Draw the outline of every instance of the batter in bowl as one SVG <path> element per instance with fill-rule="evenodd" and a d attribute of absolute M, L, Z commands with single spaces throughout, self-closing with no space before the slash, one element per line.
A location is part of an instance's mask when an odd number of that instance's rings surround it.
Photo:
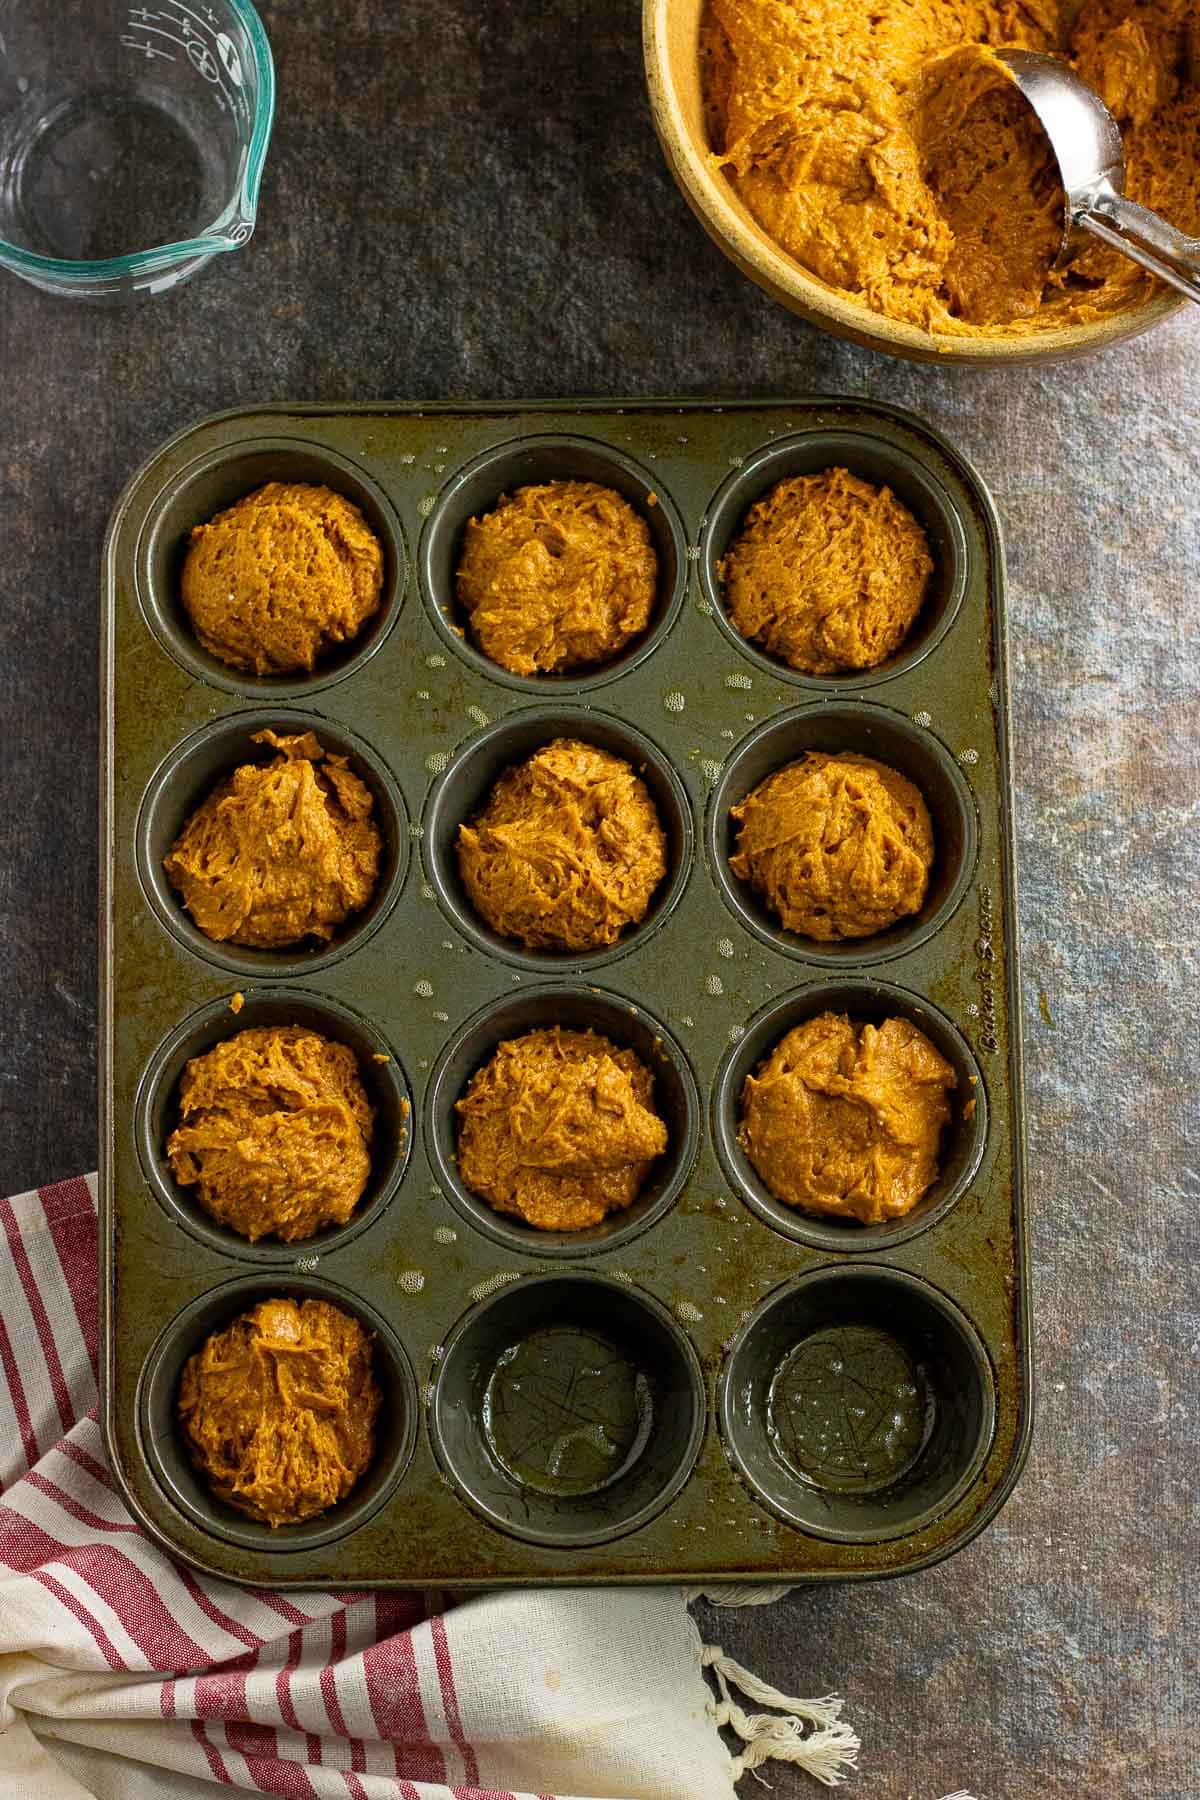
<path fill-rule="evenodd" d="M 988 49 L 1019 47 L 1067 55 L 1111 107 L 1124 134 L 1128 193 L 1189 233 L 1200 233 L 1200 91 L 1197 87 L 1196 24 L 1191 0 L 1086 0 L 1078 10 L 1047 0 L 741 0 L 708 0 L 701 42 L 710 143 L 738 193 L 761 227 L 806 270 L 840 293 L 885 316 L 945 334 L 1029 333 L 1099 319 L 1144 303 L 1159 285 L 1148 273 L 1104 245 L 1086 249 L 1064 274 L 1051 272 L 1062 228 L 1062 196 L 1048 146 L 1031 112 Z"/>

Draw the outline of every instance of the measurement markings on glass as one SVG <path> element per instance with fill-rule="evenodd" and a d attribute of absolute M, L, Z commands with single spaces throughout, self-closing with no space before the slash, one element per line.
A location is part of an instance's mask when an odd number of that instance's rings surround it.
<path fill-rule="evenodd" d="M 143 6 L 130 8 L 128 14 L 129 32 L 121 36 L 122 45 L 143 55 L 150 61 L 156 58 L 173 61 L 178 60 L 171 52 L 152 39 L 161 39 L 181 50 L 194 69 L 216 92 L 217 104 L 223 107 L 234 105 L 234 93 L 226 83 L 226 77 L 234 90 L 241 90 L 243 83 L 241 61 L 237 48 L 227 34 L 216 27 L 216 14 L 206 7 L 207 20 L 181 4 L 170 10 L 153 10 Z"/>

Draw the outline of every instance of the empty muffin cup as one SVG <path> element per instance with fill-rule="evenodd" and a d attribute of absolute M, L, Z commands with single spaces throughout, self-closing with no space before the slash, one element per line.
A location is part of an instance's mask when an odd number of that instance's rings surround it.
<path fill-rule="evenodd" d="M 329 449 L 286 438 L 261 438 L 207 452 L 171 477 L 155 501 L 135 552 L 135 581 L 142 616 L 164 650 L 190 674 L 212 686 L 253 699 L 298 698 L 335 683 L 361 668 L 379 649 L 399 613 L 405 588 L 407 560 L 400 518 L 381 487 L 357 465 Z M 230 666 L 201 645 L 181 601 L 181 579 L 192 530 L 270 482 L 300 483 L 329 488 L 357 506 L 383 549 L 384 577 L 379 607 L 353 639 L 329 652 L 312 672 L 257 676 Z"/>
<path fill-rule="evenodd" d="M 430 1422 L 435 1453 L 459 1493 L 495 1528 L 525 1541 L 570 1551 L 597 1545 L 634 1531 L 661 1512 L 684 1485 L 695 1461 L 705 1426 L 705 1388 L 699 1360 L 689 1340 L 662 1305 L 634 1287 L 592 1275 L 549 1274 L 522 1279 L 483 1301 L 461 1319 L 449 1336 L 436 1375 Z"/>
<path fill-rule="evenodd" d="M 848 430 L 816 430 L 792 436 L 757 452 L 723 482 L 710 503 L 700 542 L 700 573 L 704 593 L 723 632 L 744 656 L 775 678 L 826 691 L 860 690 L 895 677 L 922 661 L 949 630 L 961 607 L 967 583 L 967 537 L 950 496 L 934 474 L 906 452 L 880 438 Z M 719 565 L 756 502 L 784 479 L 815 474 L 838 466 L 873 486 L 890 488 L 924 528 L 934 566 L 921 610 L 897 651 L 876 667 L 825 676 L 804 674 L 765 652 L 733 626 L 727 609 Z"/>
<path fill-rule="evenodd" d="M 428 1086 L 425 1107 L 425 1140 L 435 1177 L 447 1198 L 469 1225 L 508 1249 L 539 1257 L 573 1258 L 621 1247 L 660 1220 L 677 1200 L 694 1162 L 699 1143 L 701 1106 L 691 1066 L 677 1041 L 656 1018 L 632 1002 L 591 987 L 557 986 L 525 990 L 481 1009 L 451 1036 L 437 1059 Z M 593 1030 L 619 1047 L 633 1050 L 654 1076 L 653 1108 L 668 1128 L 668 1149 L 653 1164 L 644 1187 L 629 1209 L 610 1213 L 600 1224 L 578 1231 L 544 1231 L 514 1216 L 501 1214 L 464 1184 L 457 1165 L 457 1104 L 474 1074 L 504 1041 L 556 1026 L 575 1031 Z"/>
<path fill-rule="evenodd" d="M 653 652 L 679 616 L 687 584 L 686 534 L 677 507 L 662 487 L 640 464 L 611 446 L 580 437 L 547 434 L 501 444 L 482 453 L 460 470 L 444 488 L 423 530 L 418 555 L 421 586 L 431 620 L 452 652 L 489 679 L 531 694 L 590 690 L 629 672 Z M 658 561 L 657 596 L 648 628 L 607 663 L 562 674 L 519 675 L 499 665 L 471 643 L 466 618 L 456 599 L 456 579 L 466 525 L 520 487 L 562 481 L 593 482 L 612 489 L 629 502 L 648 526 Z"/>
<path fill-rule="evenodd" d="M 139 878 L 149 904 L 165 928 L 192 953 L 227 972 L 259 979 L 303 976 L 337 961 L 368 939 L 388 915 L 403 885 L 409 850 L 408 813 L 397 781 L 374 748 L 341 725 L 311 713 L 274 709 L 236 713 L 206 725 L 174 749 L 151 778 L 141 804 L 135 830 L 135 854 Z M 162 866 L 184 824 L 214 788 L 243 764 L 269 762 L 277 753 L 269 746 L 253 742 L 256 733 L 269 729 L 283 736 L 313 731 L 326 751 L 347 756 L 351 770 L 371 789 L 383 845 L 379 876 L 368 904 L 342 926 L 330 943 L 271 950 L 214 941 L 195 926 Z"/>
<path fill-rule="evenodd" d="M 890 983 L 858 980 L 815 984 L 768 1003 L 749 1021 L 743 1036 L 726 1052 L 719 1067 L 712 1098 L 712 1131 L 723 1170 L 737 1194 L 762 1220 L 787 1237 L 823 1252 L 852 1253 L 886 1250 L 912 1238 L 942 1220 L 967 1192 L 982 1163 L 988 1136 L 987 1094 L 979 1065 L 964 1037 L 945 1015 L 920 996 Z M 826 1012 L 847 1016 L 853 1023 L 878 1025 L 895 1016 L 906 1020 L 923 1033 L 955 1072 L 955 1085 L 948 1095 L 950 1120 L 942 1136 L 937 1177 L 910 1213 L 877 1225 L 865 1225 L 852 1218 L 823 1217 L 784 1202 L 767 1189 L 738 1139 L 744 1084 L 791 1030 Z"/>
<path fill-rule="evenodd" d="M 977 813 L 971 790 L 958 764 L 933 733 L 895 711 L 869 702 L 841 700 L 792 709 L 755 728 L 730 754 L 710 798 L 706 826 L 707 850 L 712 872 L 730 909 L 749 930 L 788 956 L 832 968 L 885 961 L 908 952 L 929 940 L 955 912 L 970 884 L 978 849 Z M 924 901 L 918 912 L 873 935 L 830 942 L 814 940 L 783 928 L 776 914 L 750 884 L 735 877 L 729 866 L 737 846 L 738 826 L 731 813 L 766 778 L 812 751 L 833 755 L 850 752 L 885 764 L 913 782 L 926 801 L 933 829 L 934 854 Z"/>
<path fill-rule="evenodd" d="M 816 1269 L 778 1288 L 760 1305 L 733 1341 L 717 1386 L 718 1418 L 727 1456 L 751 1489 L 779 1518 L 811 1536 L 851 1543 L 876 1543 L 917 1533 L 955 1506 L 979 1475 L 990 1447 L 995 1423 L 994 1377 L 986 1350 L 966 1316 L 940 1290 L 910 1274 L 884 1266 Z"/>
<path fill-rule="evenodd" d="M 686 789 L 665 754 L 645 735 L 613 716 L 586 708 L 546 707 L 519 711 L 485 728 L 457 752 L 430 792 L 422 833 L 422 850 L 428 879 L 443 911 L 476 948 L 519 969 L 544 975 L 590 969 L 620 957 L 636 942 L 640 948 L 677 906 L 691 870 L 694 825 Z M 474 909 L 461 878 L 456 848 L 459 825 L 470 822 L 483 806 L 499 776 L 558 738 L 577 739 L 625 760 L 647 785 L 667 841 L 667 871 L 640 923 L 627 929 L 615 944 L 588 951 L 531 950 L 491 929 Z"/>
<path fill-rule="evenodd" d="M 201 1241 L 225 1255 L 264 1264 L 292 1264 L 306 1255 L 325 1255 L 341 1247 L 378 1220 L 402 1181 L 409 1157 L 415 1125 L 408 1082 L 393 1049 L 370 1022 L 337 1001 L 298 989 L 274 987 L 247 993 L 237 1014 L 231 1010 L 228 997 L 209 1003 L 186 1018 L 155 1050 L 139 1083 L 134 1109 L 134 1129 L 139 1159 L 148 1184 L 169 1215 Z M 370 1146 L 371 1166 L 366 1186 L 351 1218 L 344 1225 L 329 1227 L 308 1238 L 285 1243 L 273 1238 L 250 1242 L 209 1215 L 190 1188 L 175 1180 L 165 1146 L 179 1119 L 179 1084 L 187 1063 L 246 1029 L 299 1026 L 352 1049 L 374 1116 Z"/>
<path fill-rule="evenodd" d="M 347 1535 L 375 1514 L 403 1480 L 416 1440 L 418 1405 L 414 1378 L 401 1342 L 382 1316 L 358 1297 L 323 1279 L 280 1273 L 277 1278 L 261 1275 L 226 1283 L 190 1303 L 166 1327 L 148 1355 L 138 1388 L 137 1403 L 140 1444 L 154 1475 L 170 1501 L 196 1526 L 216 1537 L 256 1553 L 273 1554 L 312 1550 Z M 374 1373 L 383 1397 L 375 1428 L 375 1458 L 347 1497 L 322 1515 L 301 1524 L 272 1527 L 243 1515 L 214 1495 L 191 1461 L 176 1413 L 183 1366 L 207 1339 L 265 1300 L 278 1298 L 325 1300 L 358 1320 L 374 1339 Z"/>

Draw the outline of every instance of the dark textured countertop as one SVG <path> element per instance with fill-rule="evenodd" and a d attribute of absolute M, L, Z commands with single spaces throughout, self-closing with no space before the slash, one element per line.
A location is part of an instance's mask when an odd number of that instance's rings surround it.
<path fill-rule="evenodd" d="M 636 4 L 323 4 L 265 8 L 280 70 L 279 116 L 255 242 L 175 294 L 124 313 L 71 308 L 4 278 L 0 319 L 0 1192 L 94 1167 L 95 1157 L 97 567 L 106 514 L 129 472 L 164 436 L 211 409 L 264 399 L 839 391 L 885 398 L 924 413 L 973 456 L 1000 503 L 1009 545 L 1040 1411 L 1034 1452 L 1021 1488 L 996 1525 L 950 1564 L 901 1583 L 801 1594 L 762 1612 L 704 1616 L 708 1635 L 792 1693 L 842 1691 L 866 1746 L 854 1792 L 923 1800 L 966 1786 L 983 1800 L 1180 1800 L 1200 1794 L 1194 1742 L 1200 1169 L 1194 1061 L 1199 875 L 1200 322 L 1193 316 L 1084 365 L 979 374 L 899 365 L 804 329 L 738 276 L 701 234 L 664 171 L 647 117 Z M 804 1778 L 778 1773 L 777 1796 L 816 1792 Z"/>

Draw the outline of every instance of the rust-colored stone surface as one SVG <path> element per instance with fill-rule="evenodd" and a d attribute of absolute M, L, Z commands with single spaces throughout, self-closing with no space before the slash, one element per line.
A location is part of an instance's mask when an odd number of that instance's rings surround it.
<path fill-rule="evenodd" d="M 263 7 L 280 66 L 280 113 L 254 243 L 175 294 L 123 313 L 56 304 L 6 277 L 0 290 L 0 908 L 0 1192 L 94 1167 L 97 569 L 106 514 L 126 476 L 165 435 L 213 408 L 270 398 L 843 390 L 909 405 L 951 434 L 978 463 L 1004 514 L 1010 559 L 1040 1410 L 1034 1452 L 1020 1490 L 994 1527 L 952 1563 L 901 1583 L 801 1593 L 765 1612 L 704 1615 L 706 1635 L 792 1693 L 842 1691 L 865 1746 L 855 1792 L 885 1800 L 933 1800 L 962 1786 L 985 1800 L 1196 1800 L 1196 1573 L 1200 1192 L 1194 1016 L 1200 957 L 1200 403 L 1200 321 L 1193 316 L 1087 364 L 998 374 L 903 366 L 818 336 L 769 303 L 708 244 L 661 165 L 642 88 L 638 8 L 432 0 L 421 7 L 299 1 Z M 815 1793 L 805 1777 L 773 1774 L 775 1800 Z"/>

